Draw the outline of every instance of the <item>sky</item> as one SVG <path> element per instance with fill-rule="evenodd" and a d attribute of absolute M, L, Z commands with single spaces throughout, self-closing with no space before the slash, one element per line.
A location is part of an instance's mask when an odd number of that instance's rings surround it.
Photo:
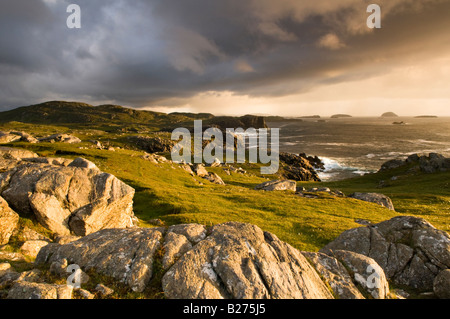
<path fill-rule="evenodd" d="M 164 112 L 207 112 L 219 115 L 265 114 L 287 116 L 350 114 L 356 116 L 377 116 L 390 110 L 404 116 L 419 115 L 450 116 L 450 0 L 189 0 L 1 0 L 0 5 L 0 111 L 52 100 L 80 101 L 95 105 L 110 104 Z M 79 4 L 81 11 L 81 29 L 68 29 L 66 22 L 68 17 L 67 8 L 70 3 Z M 370 29 L 367 25 L 367 8 L 373 2 L 381 7 L 381 29 Z"/>

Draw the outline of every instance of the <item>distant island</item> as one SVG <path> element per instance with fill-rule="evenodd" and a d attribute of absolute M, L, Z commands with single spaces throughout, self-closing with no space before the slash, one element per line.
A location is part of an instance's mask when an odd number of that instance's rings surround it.
<path fill-rule="evenodd" d="M 309 119 L 319 119 L 322 117 L 318 115 L 313 115 L 311 116 L 301 116 L 298 118 Z"/>
<path fill-rule="evenodd" d="M 398 117 L 398 115 L 392 112 L 388 112 L 384 113 L 380 116 L 384 118 L 389 117 Z"/>
<path fill-rule="evenodd" d="M 419 116 L 414 117 L 416 118 L 438 118 L 438 116 L 430 115 L 423 115 Z"/>
<path fill-rule="evenodd" d="M 266 116 L 264 117 L 266 122 L 302 122 L 303 120 L 299 118 L 284 117 L 278 116 Z"/>
<path fill-rule="evenodd" d="M 350 118 L 353 116 L 346 114 L 336 114 L 331 116 L 332 119 L 343 118 Z"/>

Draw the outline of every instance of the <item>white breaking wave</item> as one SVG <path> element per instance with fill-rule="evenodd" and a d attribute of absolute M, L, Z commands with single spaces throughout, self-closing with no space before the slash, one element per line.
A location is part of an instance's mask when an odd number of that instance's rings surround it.
<path fill-rule="evenodd" d="M 352 174 L 361 176 L 372 171 L 362 168 L 358 168 L 346 165 L 339 161 L 342 159 L 336 159 L 325 157 L 319 157 L 324 164 L 325 170 L 317 172 L 320 178 L 325 181 L 331 179 L 338 174 L 346 172 Z"/>

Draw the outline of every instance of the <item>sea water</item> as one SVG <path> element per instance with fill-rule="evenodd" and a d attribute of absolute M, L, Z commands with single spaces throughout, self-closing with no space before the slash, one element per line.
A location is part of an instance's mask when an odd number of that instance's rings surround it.
<path fill-rule="evenodd" d="M 416 118 L 401 117 L 397 118 L 350 118 L 328 119 L 305 119 L 301 122 L 269 122 L 268 126 L 272 128 L 280 128 L 280 152 L 301 153 L 320 156 L 325 165 L 325 170 L 319 173 L 320 177 L 325 181 L 337 180 L 354 177 L 379 170 L 383 163 L 392 159 L 405 159 L 408 155 L 416 153 L 422 154 L 439 153 L 450 158 L 450 118 Z"/>

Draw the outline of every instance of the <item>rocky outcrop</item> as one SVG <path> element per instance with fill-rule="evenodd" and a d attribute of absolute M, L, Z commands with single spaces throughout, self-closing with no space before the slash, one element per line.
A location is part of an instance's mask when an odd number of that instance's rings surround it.
<path fill-rule="evenodd" d="M 39 142 L 38 139 L 37 139 L 31 135 L 25 132 L 19 131 L 12 131 L 8 133 L 10 134 L 20 136 L 20 141 L 34 144 Z"/>
<path fill-rule="evenodd" d="M 15 142 L 20 141 L 21 137 L 17 135 L 11 134 L 8 132 L 6 132 L 0 131 L 0 144 L 6 144 Z"/>
<path fill-rule="evenodd" d="M 17 160 L 33 158 L 37 158 L 38 156 L 36 153 L 26 150 L 21 149 L 4 147 L 0 147 L 0 159 L 7 160 Z"/>
<path fill-rule="evenodd" d="M 376 193 L 361 193 L 357 192 L 350 195 L 348 196 L 351 198 L 374 203 L 382 206 L 394 211 L 395 209 L 392 200 L 387 196 L 382 194 Z"/>
<path fill-rule="evenodd" d="M 169 270 L 164 276 L 162 281 L 163 289 L 167 298 L 209 299 L 226 298 L 243 299 L 284 298 L 308 299 L 321 298 L 333 298 L 318 275 L 301 253 L 269 233 L 265 233 L 257 227 L 252 225 L 235 223 L 227 223 L 213 227 L 210 235 L 181 257 Z"/>
<path fill-rule="evenodd" d="M 31 283 L 23 281 L 20 281 L 15 283 L 9 291 L 7 299 L 72 299 L 72 294 L 73 290 L 70 286 L 64 285 L 54 285 L 42 283 Z"/>
<path fill-rule="evenodd" d="M 12 210 L 9 206 L 7 202 L 0 196 L 0 222 L 1 220 L 0 227 L 0 245 L 8 244 L 10 238 L 17 227 L 19 220 L 19 215 Z"/>
<path fill-rule="evenodd" d="M 48 241 L 38 240 L 29 240 L 31 241 L 26 241 L 21 247 L 20 249 L 23 255 L 29 256 L 35 258 L 38 254 L 41 249 L 42 248 L 48 245 L 49 243 Z"/>
<path fill-rule="evenodd" d="M 318 274 L 301 253 L 272 234 L 265 232 L 253 225 L 232 222 L 215 226 L 207 233 L 205 226 L 194 224 L 178 225 L 167 228 L 139 229 L 114 229 L 102 230 L 65 245 L 50 244 L 41 249 L 36 261 L 37 265 L 78 264 L 83 271 L 93 271 L 114 278 L 118 281 L 126 284 L 135 291 L 144 291 L 154 274 L 153 267 L 158 259 L 166 271 L 162 279 L 162 287 L 166 298 L 333 298 Z"/>
<path fill-rule="evenodd" d="M 380 171 L 385 171 L 395 169 L 400 167 L 406 164 L 403 160 L 395 159 L 391 160 L 390 160 L 382 164 Z"/>
<path fill-rule="evenodd" d="M 225 185 L 225 183 L 219 175 L 213 172 L 209 172 L 207 176 L 202 177 L 212 183 L 220 185 Z"/>
<path fill-rule="evenodd" d="M 134 215 L 132 209 L 134 189 L 119 180 L 111 174 L 103 173 L 92 163 L 84 159 L 79 158 L 69 162 L 49 161 L 37 161 L 37 157 L 31 161 L 16 159 L 16 164 L 13 169 L 8 170 L 0 175 L 0 194 L 17 213 L 26 215 L 34 214 L 42 225 L 58 235 L 71 235 L 83 236 L 105 228 L 122 228 L 134 226 Z"/>
<path fill-rule="evenodd" d="M 42 138 L 39 139 L 39 142 L 48 142 L 53 143 L 58 142 L 72 144 L 81 143 L 81 140 L 77 137 L 70 134 L 55 134 L 50 136 Z"/>
<path fill-rule="evenodd" d="M 418 160 L 419 166 L 422 171 L 426 173 L 430 173 L 443 172 L 450 170 L 450 158 L 445 158 L 443 155 L 435 153 L 430 153 L 428 157 L 426 156 L 420 156 Z"/>
<path fill-rule="evenodd" d="M 318 157 L 307 157 L 306 154 L 302 154 L 298 155 L 290 153 L 280 153 L 280 168 L 279 172 L 282 177 L 287 179 L 291 179 L 297 181 L 321 181 L 315 169 L 316 168 L 323 169 L 323 164 Z"/>
<path fill-rule="evenodd" d="M 141 158 L 152 163 L 156 164 L 169 162 L 169 160 L 165 157 L 160 155 L 154 154 L 145 153 Z"/>
<path fill-rule="evenodd" d="M 344 193 L 338 190 L 331 190 L 330 188 L 326 187 L 319 187 L 307 189 L 301 186 L 296 188 L 296 194 L 299 196 L 307 198 L 317 198 L 320 196 L 319 193 L 326 193 L 332 196 L 339 197 L 345 197 Z"/>
<path fill-rule="evenodd" d="M 11 252 L 2 250 L 0 250 L 0 260 L 11 261 L 15 262 L 16 261 L 25 261 L 25 257 L 20 253 L 15 252 Z"/>
<path fill-rule="evenodd" d="M 58 240 L 61 244 L 44 241 L 35 262 L 37 266 L 47 266 L 53 275 L 67 278 L 67 266 L 75 264 L 82 268 L 82 283 L 90 282 L 91 273 L 107 276 L 126 285 L 135 292 L 143 292 L 146 288 L 161 289 L 167 299 L 179 298 L 188 299 L 246 298 L 257 299 L 273 298 L 290 299 L 326 299 L 335 297 L 341 299 L 390 298 L 387 278 L 397 285 L 420 292 L 434 290 L 435 295 L 441 298 L 448 298 L 450 255 L 450 236 L 438 230 L 422 219 L 411 217 L 397 217 L 381 223 L 346 231 L 319 252 L 300 252 L 271 234 L 254 225 L 233 222 L 217 225 L 209 229 L 199 224 L 187 224 L 153 228 L 104 229 L 84 237 L 67 240 Z M 62 298 L 58 292 L 59 286 L 42 283 L 39 269 L 17 274 L 8 263 L 0 264 L 0 290 L 9 289 L 8 298 Z M 28 231 L 16 238 L 29 238 L 33 241 L 40 240 Z M 77 297 L 94 298 L 90 292 L 77 291 Z M 100 289 L 95 295 L 102 296 Z"/>
<path fill-rule="evenodd" d="M 15 131 L 3 132 L 5 131 L 0 131 L 0 144 L 4 144 L 17 142 L 22 141 L 20 142 L 37 143 L 40 142 L 35 138 L 29 134 L 25 132 Z"/>
<path fill-rule="evenodd" d="M 330 256 L 322 253 L 315 253 L 305 252 L 303 253 L 311 262 L 327 284 L 331 287 L 336 297 L 340 299 L 366 299 L 365 295 L 374 299 L 384 299 L 388 297 L 389 293 L 389 286 L 383 270 L 374 260 L 365 256 L 349 251 L 331 251 Z M 359 289 L 365 293 L 363 295 Z"/>
<path fill-rule="evenodd" d="M 255 187 L 255 190 L 274 191 L 281 191 L 288 190 L 296 192 L 296 183 L 295 181 L 287 180 L 274 180 L 272 181 L 265 182 L 261 184 L 260 184 Z"/>
<path fill-rule="evenodd" d="M 440 154 L 434 153 L 430 153 L 428 156 L 424 155 L 414 154 L 410 155 L 406 160 L 394 159 L 387 162 L 382 165 L 380 171 L 386 171 L 408 165 L 412 166 L 408 171 L 412 171 L 416 168 L 421 171 L 425 173 L 430 173 L 445 172 L 450 170 L 450 158 L 447 158 Z"/>
<path fill-rule="evenodd" d="M 156 252 L 160 247 L 163 236 L 164 230 L 159 228 L 147 229 L 136 228 L 132 229 L 108 229 L 97 232 L 65 245 L 51 244 L 46 246 L 41 250 L 36 259 L 36 265 L 47 263 L 49 265 L 67 258 L 68 264 L 78 264 L 84 272 L 92 270 L 111 277 L 130 286 L 133 290 L 142 292 L 145 288 L 153 273 L 153 264 Z"/>
<path fill-rule="evenodd" d="M 419 291 L 432 291 L 433 283 L 437 275 L 443 270 L 450 268 L 450 236 L 445 232 L 439 230 L 423 219 L 409 216 L 402 216 L 370 226 L 352 229 L 344 232 L 334 241 L 325 246 L 321 251 L 325 253 L 337 250 L 345 250 L 355 252 L 374 259 L 383 269 L 388 279 L 398 285 Z"/>
<path fill-rule="evenodd" d="M 132 136 L 128 138 L 131 143 L 136 146 L 140 149 L 147 152 L 152 153 L 158 153 L 163 152 L 167 153 L 171 152 L 172 148 L 175 144 L 175 142 L 167 138 L 167 139 L 159 137 L 139 136 Z"/>
<path fill-rule="evenodd" d="M 226 185 L 225 183 L 219 175 L 213 172 L 208 172 L 203 164 L 181 164 L 181 167 L 193 176 L 197 175 L 198 176 L 209 181 L 209 182 L 220 185 Z"/>
<path fill-rule="evenodd" d="M 208 175 L 208 172 L 203 164 L 193 164 L 195 165 L 190 165 L 192 170 L 196 175 L 200 177 L 204 177 Z"/>
<path fill-rule="evenodd" d="M 433 289 L 436 296 L 442 299 L 450 299 L 450 269 L 446 269 L 446 270 L 441 271 L 436 277 L 433 284 Z"/>
<path fill-rule="evenodd" d="M 322 253 L 304 252 L 303 253 L 313 265 L 322 277 L 325 282 L 331 287 L 335 296 L 340 299 L 366 299 L 358 289 L 353 279 L 348 272 L 344 265 L 335 258 Z"/>
<path fill-rule="evenodd" d="M 235 128 L 233 129 L 242 128 L 245 130 L 251 128 L 257 129 L 261 129 L 268 128 L 264 117 L 250 115 L 246 115 L 241 117 L 221 116 L 214 117 L 210 120 L 206 120 L 204 125 L 204 129 L 210 128 L 215 127 L 213 128 L 218 128 L 224 132 L 225 132 L 227 128 Z"/>
<path fill-rule="evenodd" d="M 328 252 L 342 263 L 348 271 L 353 280 L 375 299 L 386 299 L 389 293 L 389 286 L 384 272 L 374 259 L 368 257 L 354 252 L 342 250 L 334 250 L 336 251 Z"/>

